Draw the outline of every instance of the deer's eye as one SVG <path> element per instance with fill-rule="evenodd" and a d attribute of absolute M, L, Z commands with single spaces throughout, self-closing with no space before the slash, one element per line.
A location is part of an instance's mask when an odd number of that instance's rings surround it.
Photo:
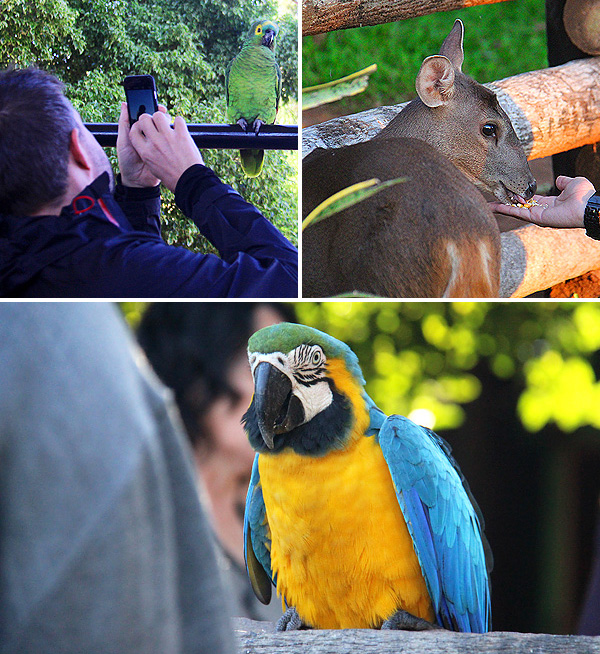
<path fill-rule="evenodd" d="M 497 136 L 497 129 L 495 124 L 491 123 L 487 123 L 482 126 L 481 131 L 483 135 L 484 136 L 488 138 L 492 138 Z"/>

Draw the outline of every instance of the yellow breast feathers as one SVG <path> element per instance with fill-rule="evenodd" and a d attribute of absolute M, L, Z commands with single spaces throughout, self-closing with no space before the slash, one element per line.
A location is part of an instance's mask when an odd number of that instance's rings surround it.
<path fill-rule="evenodd" d="M 333 451 L 321 457 L 302 456 L 291 452 L 259 455 L 259 468 L 266 511 L 271 533 L 271 561 L 273 573 L 277 575 L 277 592 L 291 606 L 295 606 L 303 621 L 316 628 L 363 628 L 378 627 L 399 608 L 430 621 L 434 621 L 434 614 L 412 541 L 397 501 L 390 473 L 375 437 L 364 437 L 369 420 L 360 388 L 347 372 L 342 362 L 329 360 L 328 371 L 336 385 L 353 403 L 355 418 L 353 433 L 346 448 Z"/>

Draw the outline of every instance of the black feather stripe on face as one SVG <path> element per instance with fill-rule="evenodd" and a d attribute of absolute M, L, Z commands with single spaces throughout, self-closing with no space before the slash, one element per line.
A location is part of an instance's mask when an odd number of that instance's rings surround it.
<path fill-rule="evenodd" d="M 344 446 L 349 435 L 353 424 L 352 408 L 348 399 L 337 392 L 331 383 L 333 396 L 332 403 L 308 422 L 286 433 L 275 435 L 274 446 L 271 451 L 263 441 L 258 425 L 255 408 L 254 399 L 242 419 L 251 445 L 258 453 L 277 453 L 289 447 L 293 449 L 298 455 L 321 456 L 334 449 L 339 449 Z"/>
<path fill-rule="evenodd" d="M 326 358 L 320 347 L 306 344 L 302 344 L 293 351 L 292 369 L 294 377 L 298 383 L 308 387 L 324 380 L 326 375 Z"/>

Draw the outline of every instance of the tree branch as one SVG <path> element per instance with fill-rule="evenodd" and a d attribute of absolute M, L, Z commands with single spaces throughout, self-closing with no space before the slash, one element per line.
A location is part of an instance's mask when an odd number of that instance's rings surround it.
<path fill-rule="evenodd" d="M 449 11 L 477 5 L 496 3 L 505 0 L 346 0 L 303 0 L 302 7 L 302 22 L 303 36 L 318 34 L 335 30 L 381 24 L 424 15 L 441 11 Z"/>

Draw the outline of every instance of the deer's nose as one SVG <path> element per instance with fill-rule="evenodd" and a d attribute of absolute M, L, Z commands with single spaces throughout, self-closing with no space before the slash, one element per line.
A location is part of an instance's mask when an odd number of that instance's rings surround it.
<path fill-rule="evenodd" d="M 525 200 L 529 200 L 535 193 L 537 189 L 537 183 L 535 179 L 528 187 L 523 196 Z"/>

